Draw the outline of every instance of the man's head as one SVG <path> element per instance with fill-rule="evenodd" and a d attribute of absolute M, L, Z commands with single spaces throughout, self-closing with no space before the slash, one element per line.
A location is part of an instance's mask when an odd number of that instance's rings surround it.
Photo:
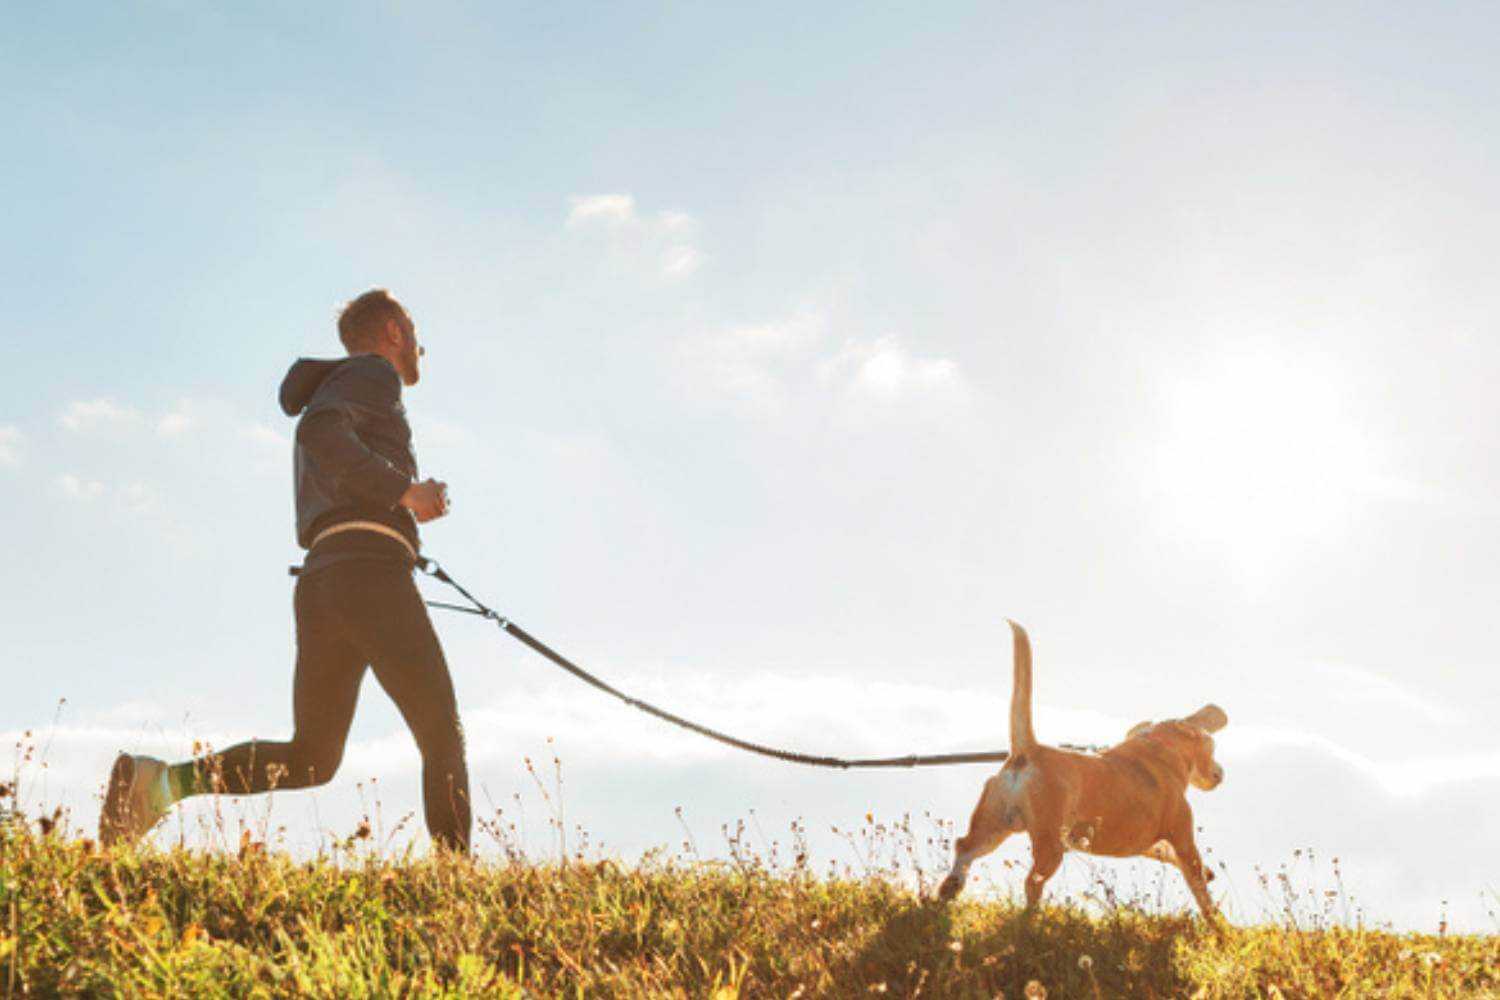
<path fill-rule="evenodd" d="M 373 289 L 350 301 L 339 315 L 338 328 L 341 341 L 350 355 L 369 353 L 381 355 L 391 362 L 406 385 L 415 385 L 420 379 L 419 359 L 426 351 L 417 344 L 414 324 L 403 307 L 384 289 Z"/>

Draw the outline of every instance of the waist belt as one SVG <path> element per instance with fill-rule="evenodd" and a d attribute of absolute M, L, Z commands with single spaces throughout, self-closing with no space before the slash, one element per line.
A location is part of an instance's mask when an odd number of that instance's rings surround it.
<path fill-rule="evenodd" d="M 353 520 L 332 525 L 318 533 L 309 547 L 309 551 L 325 538 L 337 533 L 352 530 L 364 530 L 373 531 L 387 536 L 399 542 L 415 562 L 420 561 L 417 551 L 403 534 L 388 525 L 368 520 Z"/>

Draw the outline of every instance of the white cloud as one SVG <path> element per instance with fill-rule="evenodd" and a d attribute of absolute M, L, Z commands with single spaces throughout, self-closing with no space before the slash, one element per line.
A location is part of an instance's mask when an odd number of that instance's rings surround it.
<path fill-rule="evenodd" d="M 127 484 L 120 492 L 121 501 L 130 510 L 139 512 L 149 510 L 156 504 L 156 492 L 152 487 L 145 483 L 137 481 Z"/>
<path fill-rule="evenodd" d="M 811 406 L 834 404 L 842 421 L 862 422 L 875 407 L 900 413 L 931 408 L 933 402 L 950 403 L 966 400 L 969 390 L 956 363 L 944 358 L 925 358 L 914 355 L 890 335 L 871 341 L 850 339 L 835 350 L 825 345 L 827 324 L 821 312 L 807 310 L 787 321 L 735 328 L 698 338 L 683 348 L 694 393 L 711 403 L 762 416 L 783 414 L 798 399 Z"/>
<path fill-rule="evenodd" d="M 701 264 L 702 256 L 694 241 L 696 222 L 690 214 L 677 210 L 664 210 L 648 217 L 639 213 L 633 196 L 626 194 L 602 194 L 572 197 L 566 223 L 570 229 L 596 225 L 607 230 L 616 249 L 632 260 L 649 260 L 658 275 L 670 279 L 684 278 L 695 272 Z"/>
<path fill-rule="evenodd" d="M 59 418 L 60 425 L 72 431 L 82 432 L 108 426 L 137 426 L 147 421 L 141 410 L 120 404 L 105 396 L 91 400 L 76 400 L 69 403 Z M 178 436 L 202 423 L 205 410 L 204 402 L 183 397 L 177 400 L 174 405 L 150 422 L 157 434 L 164 437 Z M 223 407 L 209 399 L 206 409 L 210 413 Z"/>
<path fill-rule="evenodd" d="M 824 381 L 856 395 L 883 401 L 895 401 L 915 393 L 954 393 L 963 391 L 963 382 L 957 365 L 949 359 L 915 357 L 889 335 L 870 342 L 850 341 L 823 365 L 819 375 Z"/>
<path fill-rule="evenodd" d="M 805 311 L 785 321 L 736 327 L 695 338 L 683 345 L 682 354 L 690 393 L 707 403 L 758 416 L 774 416 L 782 413 L 790 406 L 796 367 L 808 361 L 823 335 L 824 319 L 819 312 Z"/>
<path fill-rule="evenodd" d="M 685 212 L 666 210 L 657 215 L 659 224 L 664 231 L 674 233 L 690 233 L 696 228 L 696 223 L 692 216 Z"/>
<path fill-rule="evenodd" d="M 575 196 L 570 199 L 571 208 L 567 220 L 569 226 L 581 225 L 593 221 L 601 221 L 616 224 L 627 223 L 636 220 L 634 197 L 627 194 L 605 194 L 589 196 Z"/>
<path fill-rule="evenodd" d="M 240 432 L 242 437 L 257 445 L 269 448 L 287 448 L 291 446 L 290 438 L 263 424 L 256 423 L 243 427 Z"/>
<path fill-rule="evenodd" d="M 250 470 L 257 475 L 270 478 L 284 476 L 288 468 L 292 444 L 290 437 L 262 423 L 241 424 L 237 429 L 238 436 L 252 446 Z"/>
<path fill-rule="evenodd" d="M 795 360 L 807 356 L 824 333 L 826 322 L 821 313 L 803 312 L 786 321 L 732 328 L 717 340 L 720 351 L 727 356 L 743 360 L 766 362 Z"/>
<path fill-rule="evenodd" d="M 1349 699 L 1388 704 L 1405 712 L 1413 713 L 1432 723 L 1442 724 L 1454 721 L 1457 716 L 1455 712 L 1407 689 L 1385 676 L 1366 670 L 1349 666 L 1323 664 L 1317 669 L 1335 681 L 1341 696 Z"/>
<path fill-rule="evenodd" d="M 192 413 L 193 406 L 191 400 L 183 399 L 177 403 L 175 408 L 160 418 L 157 422 L 156 428 L 158 433 L 164 436 L 174 436 L 179 435 L 192 427 L 197 422 L 196 418 Z"/>
<path fill-rule="evenodd" d="M 19 428 L 9 425 L 0 426 L 0 466 L 9 466 L 14 467 L 21 465 L 21 448 L 24 438 Z"/>
<path fill-rule="evenodd" d="M 120 487 L 111 487 L 104 481 L 66 473 L 57 477 L 56 482 L 59 492 L 68 499 L 81 502 L 91 502 L 107 495 L 111 496 L 117 504 L 132 512 L 140 513 L 152 509 L 156 504 L 158 492 L 153 486 L 142 481 L 132 481 Z"/>
<path fill-rule="evenodd" d="M 99 398 L 91 401 L 74 401 L 68 404 L 60 419 L 60 423 L 69 430 L 84 431 L 103 425 L 119 425 L 134 424 L 140 420 L 140 414 L 132 409 L 120 406 L 107 398 Z"/>
<path fill-rule="evenodd" d="M 104 493 L 106 488 L 102 481 L 85 479 L 69 473 L 60 475 L 56 481 L 59 488 L 63 495 L 71 499 L 85 501 L 96 499 Z"/>
<path fill-rule="evenodd" d="M 1286 750 L 1313 751 L 1356 771 L 1391 797 L 1408 798 L 1425 794 L 1439 788 L 1487 780 L 1500 780 L 1500 751 L 1481 751 L 1449 754 L 1435 753 L 1378 761 L 1315 732 L 1254 728 L 1229 728 L 1218 738 L 1219 758 L 1224 761 L 1247 760 Z"/>
<path fill-rule="evenodd" d="M 662 264 L 662 270 L 665 275 L 673 277 L 685 276 L 690 274 L 697 269 L 700 259 L 697 250 L 690 246 L 673 246 L 668 248 L 663 257 Z"/>
<path fill-rule="evenodd" d="M 75 501 L 94 501 L 107 498 L 114 509 L 138 515 L 162 511 L 163 498 L 182 494 L 185 488 L 201 489 L 205 476 L 217 477 L 219 464 L 260 476 L 285 476 L 291 440 L 265 423 L 245 419 L 229 404 L 213 397 L 179 398 L 169 406 L 157 410 L 110 398 L 70 402 L 59 421 L 69 432 L 59 442 L 55 468 L 48 473 L 57 495 Z M 82 439 L 104 437 L 110 429 L 130 429 L 128 439 L 112 441 L 107 451 L 98 452 Z M 228 443 L 228 448 L 182 450 L 181 444 L 201 437 Z"/>

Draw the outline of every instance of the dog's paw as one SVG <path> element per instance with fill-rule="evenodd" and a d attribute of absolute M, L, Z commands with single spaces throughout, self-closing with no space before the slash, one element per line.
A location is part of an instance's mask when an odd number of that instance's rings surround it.
<path fill-rule="evenodd" d="M 950 901 L 963 889 L 963 881 L 950 874 L 941 884 L 937 893 L 938 900 L 945 903 Z"/>

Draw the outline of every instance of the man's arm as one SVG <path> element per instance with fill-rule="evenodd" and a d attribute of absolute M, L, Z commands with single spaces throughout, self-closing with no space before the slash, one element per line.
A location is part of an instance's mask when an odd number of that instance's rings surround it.
<path fill-rule="evenodd" d="M 390 384 L 386 385 L 385 372 L 378 373 L 360 365 L 345 365 L 329 375 L 313 396 L 296 429 L 296 442 L 305 449 L 321 473 L 329 477 L 341 492 L 384 508 L 393 508 L 401 501 L 411 483 L 408 475 L 366 446 L 356 433 L 356 428 L 373 414 L 394 405 L 399 395 L 399 383 L 394 372 L 390 372 Z"/>

